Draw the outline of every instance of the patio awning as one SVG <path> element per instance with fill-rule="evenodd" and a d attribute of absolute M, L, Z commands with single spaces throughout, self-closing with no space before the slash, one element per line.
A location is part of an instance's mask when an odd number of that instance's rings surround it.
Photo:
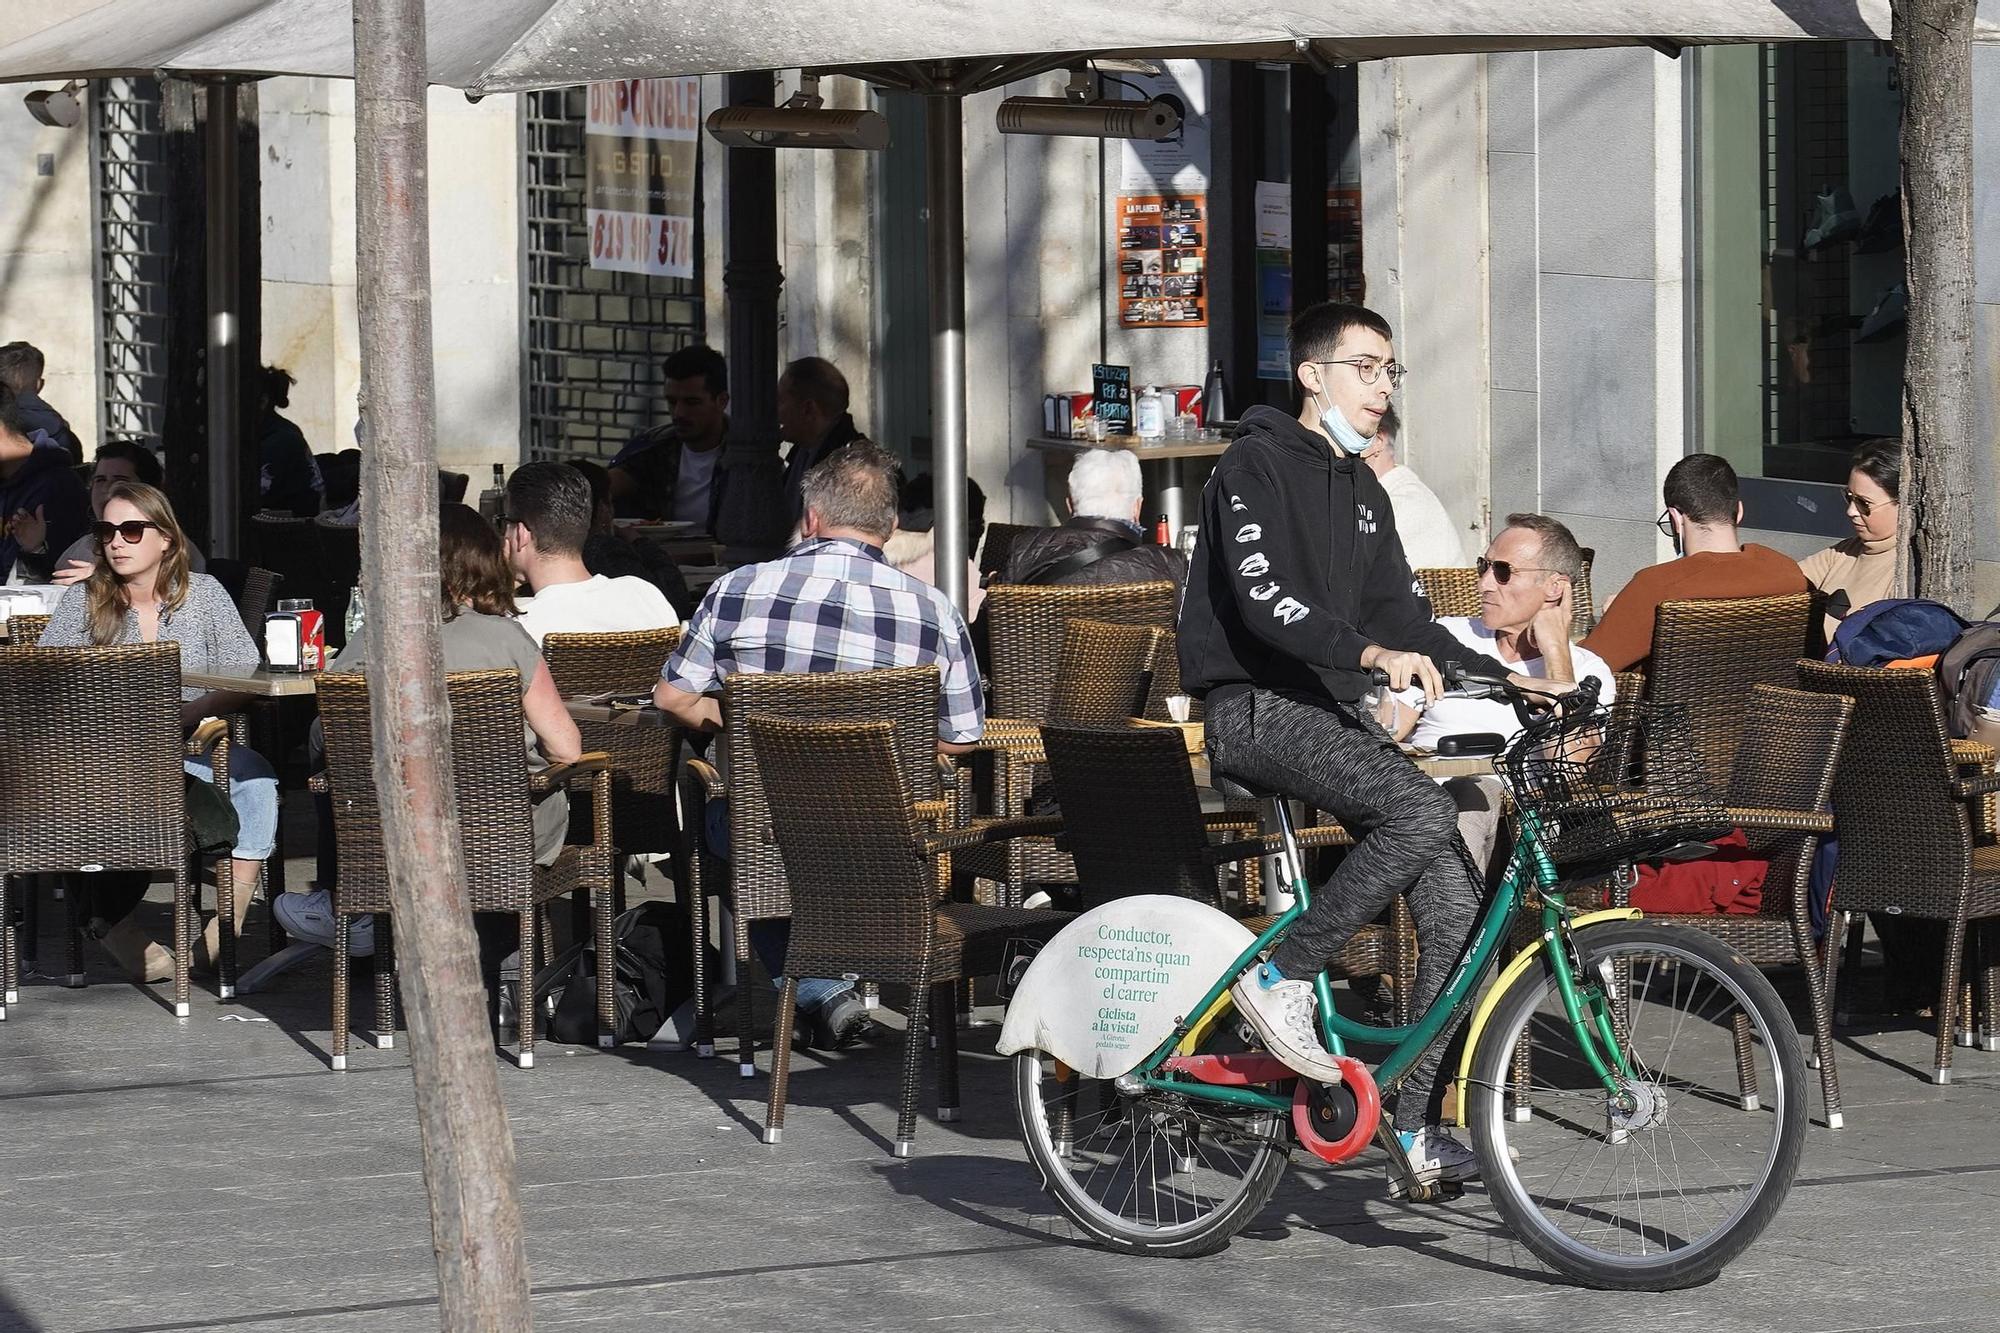
<path fill-rule="evenodd" d="M 1890 0 L 1457 0 L 1449 4 L 1403 0 L 1160 0 L 1137 9 L 1125 0 L 711 0 L 428 0 L 430 81 L 476 92 L 500 92 L 617 78 L 1068 53 L 1132 53 L 1283 58 L 1307 53 L 1334 61 L 1451 52 L 1646 44 L 1669 49 L 1691 44 L 1808 39 L 1888 39 Z M 290 74 L 350 77 L 352 66 L 351 8 L 340 0 L 104 0 L 83 12 L 0 48 L 0 82 L 140 72 Z M 1981 24 L 1981 39 L 2000 39 L 2000 26 Z"/>

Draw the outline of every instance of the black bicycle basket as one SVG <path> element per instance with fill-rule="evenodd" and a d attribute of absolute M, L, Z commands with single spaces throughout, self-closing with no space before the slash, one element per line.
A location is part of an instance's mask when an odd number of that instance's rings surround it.
<path fill-rule="evenodd" d="M 1691 736 L 1686 710 L 1682 706 L 1621 699 L 1609 706 L 1575 707 L 1533 722 L 1519 733 L 1502 757 L 1520 819 L 1534 821 L 1541 842 L 1565 879 L 1600 874 L 1622 864 L 1644 861 L 1680 844 L 1706 841 L 1727 832 L 1731 826 Z"/>

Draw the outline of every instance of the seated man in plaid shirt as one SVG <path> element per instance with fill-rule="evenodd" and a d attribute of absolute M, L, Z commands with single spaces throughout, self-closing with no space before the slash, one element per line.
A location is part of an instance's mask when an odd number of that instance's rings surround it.
<path fill-rule="evenodd" d="M 715 583 L 702 600 L 654 690 L 654 702 L 694 733 L 715 732 L 721 725 L 718 692 L 731 673 L 856 671 L 935 664 L 942 674 L 937 733 L 940 752 L 963 752 L 983 734 L 984 706 L 968 627 L 943 593 L 886 563 L 881 550 L 895 528 L 900 463 L 884 449 L 865 441 L 847 445 L 810 469 L 803 478 L 804 515 L 801 542 L 775 560 L 736 569 Z M 870 1021 L 850 982 L 801 978 L 797 994 L 798 1013 L 821 1048 L 844 1045 L 865 1035 Z M 751 927 L 751 941 L 774 978 L 781 973 L 788 922 L 763 922 Z M 712 849 L 727 856 L 727 831 L 709 838 Z"/>

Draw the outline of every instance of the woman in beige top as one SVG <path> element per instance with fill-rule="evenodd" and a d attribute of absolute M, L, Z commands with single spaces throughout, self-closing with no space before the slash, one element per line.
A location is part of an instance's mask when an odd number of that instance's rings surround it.
<path fill-rule="evenodd" d="M 1854 611 L 1892 595 L 1896 561 L 1901 451 L 1899 439 L 1876 439 L 1860 445 L 1852 456 L 1846 494 L 1846 514 L 1855 535 L 1800 561 L 1800 567 L 1812 585 L 1827 595 L 1826 638 L 1830 643 L 1841 621 Z"/>

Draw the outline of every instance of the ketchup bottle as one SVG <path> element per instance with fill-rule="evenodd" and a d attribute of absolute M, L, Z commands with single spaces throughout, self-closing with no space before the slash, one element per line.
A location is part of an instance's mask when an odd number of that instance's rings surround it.
<path fill-rule="evenodd" d="M 1158 515 L 1154 527 L 1154 541 L 1157 546 L 1170 546 L 1173 541 L 1173 536 L 1168 515 L 1163 514 Z"/>

